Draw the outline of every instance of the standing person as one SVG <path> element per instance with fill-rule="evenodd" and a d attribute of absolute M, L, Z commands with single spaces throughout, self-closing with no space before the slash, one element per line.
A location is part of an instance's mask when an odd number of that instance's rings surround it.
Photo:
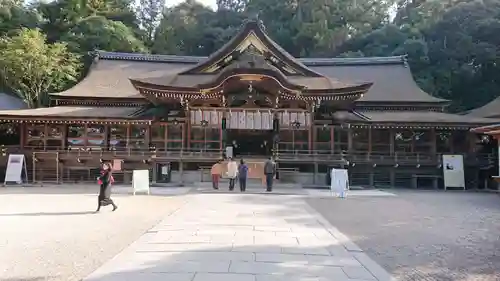
<path fill-rule="evenodd" d="M 240 191 L 243 192 L 247 191 L 246 190 L 247 177 L 248 173 L 248 169 L 249 169 L 247 165 L 242 158 L 240 161 L 240 164 L 238 168 L 238 175 L 240 187 Z"/>
<path fill-rule="evenodd" d="M 264 166 L 264 170 L 266 181 L 266 191 L 271 193 L 273 185 L 273 180 L 274 176 L 276 173 L 276 166 L 273 160 L 272 161 L 272 157 L 271 157 L 265 162 Z"/>
<path fill-rule="evenodd" d="M 98 181 L 100 185 L 100 191 L 98 197 L 98 206 L 96 212 L 99 212 L 102 205 L 103 206 L 112 205 L 113 207 L 113 211 L 114 211 L 118 208 L 117 206 L 110 197 L 111 195 L 111 185 L 113 181 L 111 165 L 108 163 L 104 163 L 102 166 L 101 174 L 98 179 Z"/>
<path fill-rule="evenodd" d="M 212 181 L 213 185 L 213 189 L 218 190 L 218 186 L 219 180 L 222 174 L 222 172 L 221 161 L 219 160 L 212 166 L 211 171 Z"/>
<path fill-rule="evenodd" d="M 235 180 L 238 174 L 238 166 L 236 162 L 231 158 L 229 158 L 227 166 L 227 175 L 229 179 L 229 189 L 231 192 L 234 188 L 235 182 Z"/>

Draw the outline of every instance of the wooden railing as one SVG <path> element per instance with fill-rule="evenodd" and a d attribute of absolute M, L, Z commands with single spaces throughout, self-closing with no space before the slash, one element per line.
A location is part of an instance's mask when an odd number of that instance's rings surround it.
<path fill-rule="evenodd" d="M 393 154 L 387 153 L 369 153 L 365 152 L 337 153 L 333 153 L 329 150 L 279 150 L 276 154 L 276 160 L 284 162 L 334 162 L 348 164 L 364 164 L 368 163 L 381 164 L 404 164 L 408 163 L 431 164 L 441 164 L 443 154 L 394 152 Z M 104 150 L 96 148 L 84 149 L 61 150 L 56 147 L 42 151 L 16 147 L 5 146 L 7 153 L 18 153 L 31 154 L 35 152 L 40 155 L 44 152 L 48 154 L 55 151 L 62 158 L 92 158 L 96 157 L 115 158 L 150 158 L 176 160 L 182 159 L 187 161 L 197 159 L 208 159 L 212 160 L 221 159 L 223 155 L 222 149 L 173 149 L 169 150 L 155 149 L 157 150 L 147 149 L 127 148 L 112 150 Z M 497 160 L 495 155 L 491 153 L 489 154 L 464 153 L 464 164 L 483 166 L 494 165 Z M 253 156 L 254 157 L 264 158 L 267 156 Z M 244 156 L 246 158 L 252 158 L 252 156 Z"/>

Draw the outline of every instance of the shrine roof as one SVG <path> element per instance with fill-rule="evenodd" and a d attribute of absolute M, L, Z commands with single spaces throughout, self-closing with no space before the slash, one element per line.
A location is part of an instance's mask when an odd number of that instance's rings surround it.
<path fill-rule="evenodd" d="M 79 120 L 83 122 L 99 122 L 100 119 L 103 122 L 112 122 L 127 119 L 132 120 L 137 119 L 136 114 L 141 108 L 135 107 L 89 107 L 83 106 L 79 107 L 71 106 L 57 106 L 53 107 L 30 109 L 6 110 L 0 110 L 0 120 L 10 120 L 15 119 L 19 122 L 42 121 L 52 120 L 56 123 L 61 123 L 72 120 L 72 121 Z M 150 122 L 146 120 L 138 120 L 138 122 Z"/>
<path fill-rule="evenodd" d="M 156 77 L 132 79 L 130 80 L 140 82 L 145 84 L 161 86 L 178 87 L 182 88 L 195 87 L 199 85 L 214 83 L 218 81 L 219 75 L 211 74 L 206 74 L 202 75 L 196 74 L 191 75 L 189 74 L 179 75 L 175 74 L 161 77 Z M 333 89 L 331 90 L 364 86 L 370 87 L 371 83 L 362 83 L 356 84 L 331 78 L 325 77 L 282 76 L 282 79 L 289 83 L 312 90 L 321 89 Z"/>
<path fill-rule="evenodd" d="M 21 99 L 15 96 L 7 94 L 8 93 L 0 93 L 0 110 L 5 110 L 22 109 L 27 108 L 27 104 Z"/>
<path fill-rule="evenodd" d="M 489 118 L 500 118 L 500 97 L 497 97 L 488 103 L 482 106 L 471 110 L 466 113 L 466 115 L 478 117 Z"/>
<path fill-rule="evenodd" d="M 177 63 L 189 65 L 197 64 L 209 58 L 205 56 L 189 56 L 171 55 L 151 54 L 129 53 L 98 51 L 95 53 L 99 59 L 110 60 L 117 60 L 134 61 L 147 62 L 170 63 Z M 353 66 L 368 65 L 391 64 L 403 64 L 406 60 L 406 56 L 389 56 L 387 57 L 367 57 L 345 58 L 294 58 L 298 61 L 302 63 L 306 66 L 331 66 L 348 65 Z"/>
<path fill-rule="evenodd" d="M 472 132 L 487 134 L 492 135 L 500 135 L 500 122 L 499 124 L 498 121 L 494 124 L 478 127 L 471 129 Z"/>
<path fill-rule="evenodd" d="M 463 115 L 442 112 L 428 111 L 360 111 L 359 113 L 367 117 L 369 119 L 363 122 L 374 123 L 378 125 L 389 124 L 429 124 L 427 125 L 439 124 L 439 126 L 451 126 L 455 127 L 458 126 L 470 128 L 471 127 L 489 124 L 498 123 L 500 119 L 492 119 L 475 117 Z"/>
<path fill-rule="evenodd" d="M 52 94 L 53 98 L 61 97 L 74 98 L 101 98 L 134 99 L 143 98 L 130 82 L 129 78 L 148 78 L 152 79 L 175 75 L 193 66 L 204 58 L 198 57 L 120 53 L 98 52 L 98 58 L 94 63 L 86 77 L 73 87 L 63 92 Z M 327 59 L 319 58 L 297 59 L 314 70 L 328 77 L 334 81 L 347 81 L 353 83 L 374 82 L 366 94 L 358 101 L 362 102 L 419 103 L 446 103 L 446 100 L 433 97 L 426 93 L 417 86 L 403 56 L 398 57 L 374 58 L 335 58 Z"/>

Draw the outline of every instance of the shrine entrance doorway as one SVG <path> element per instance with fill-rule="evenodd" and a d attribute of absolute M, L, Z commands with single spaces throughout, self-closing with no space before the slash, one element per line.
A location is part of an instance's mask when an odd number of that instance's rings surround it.
<path fill-rule="evenodd" d="M 259 157 L 268 156 L 272 154 L 272 130 L 238 129 L 230 129 L 227 131 L 228 141 L 228 145 L 233 146 L 233 153 L 235 158 L 255 157 L 255 156 Z"/>

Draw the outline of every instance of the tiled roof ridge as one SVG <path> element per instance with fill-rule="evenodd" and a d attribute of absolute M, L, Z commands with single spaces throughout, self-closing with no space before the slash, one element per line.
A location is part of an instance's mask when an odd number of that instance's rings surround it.
<path fill-rule="evenodd" d="M 208 58 L 209 57 L 195 56 L 163 55 L 153 54 L 129 53 L 101 51 L 96 51 L 94 54 L 97 59 L 112 60 L 140 61 L 149 62 L 181 63 L 190 64 L 198 63 Z M 298 58 L 297 60 L 309 66 L 334 65 L 369 65 L 392 64 L 406 64 L 406 55 L 400 55 L 402 56 L 378 57 L 341 58 Z"/>

